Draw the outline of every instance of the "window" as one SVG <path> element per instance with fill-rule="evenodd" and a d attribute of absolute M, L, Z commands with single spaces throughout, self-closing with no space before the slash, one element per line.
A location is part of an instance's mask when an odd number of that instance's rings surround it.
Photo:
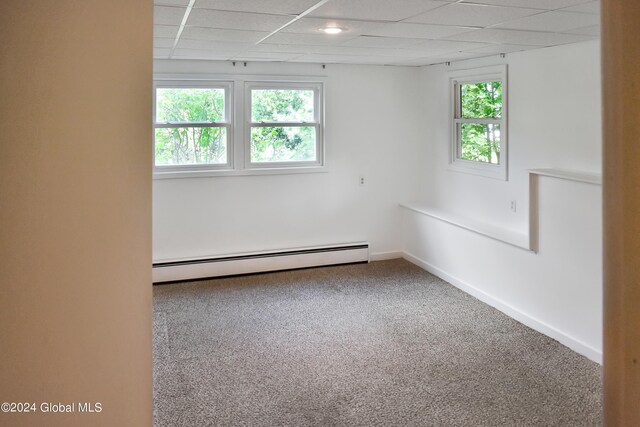
<path fill-rule="evenodd" d="M 245 101 L 247 106 L 247 128 L 245 132 L 245 161 L 249 168 L 319 166 L 323 164 L 322 117 L 322 84 L 304 83 L 270 83 L 248 82 L 245 87 L 246 93 Z"/>
<path fill-rule="evenodd" d="M 175 80 L 175 75 L 157 76 L 154 93 L 154 178 L 173 178 L 224 175 L 242 175 L 280 173 L 299 173 L 323 171 L 325 163 L 323 133 L 323 83 L 316 80 L 299 82 L 281 81 L 275 76 L 268 81 L 246 81 L 242 79 L 216 80 Z"/>
<path fill-rule="evenodd" d="M 231 85 L 227 83 L 206 84 L 202 83 L 177 85 L 173 83 L 157 82 L 155 90 L 154 135 L 155 171 L 198 170 L 225 169 L 230 167 L 232 161 L 230 143 L 232 134 L 230 100 Z"/>
<path fill-rule="evenodd" d="M 507 89 L 506 66 L 479 69 L 457 71 L 451 72 L 451 78 L 453 113 L 453 119 L 451 157 L 451 169 L 507 180 Z"/>

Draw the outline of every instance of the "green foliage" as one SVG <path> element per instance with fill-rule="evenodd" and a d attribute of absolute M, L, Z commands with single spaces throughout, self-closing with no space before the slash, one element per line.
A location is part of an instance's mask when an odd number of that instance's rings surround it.
<path fill-rule="evenodd" d="M 460 95 L 462 107 L 462 118 L 500 118 L 502 114 L 502 82 L 481 82 L 483 83 L 465 84 L 460 85 Z"/>
<path fill-rule="evenodd" d="M 316 157 L 315 127 L 309 126 L 284 127 L 278 126 L 264 126 L 262 127 L 253 127 L 251 131 L 251 161 L 256 162 L 314 161 Z M 314 92 L 310 90 L 273 90 L 257 89 L 252 91 L 252 122 L 312 122 L 314 118 Z"/>
<path fill-rule="evenodd" d="M 227 158 L 226 149 L 227 141 L 226 128 L 220 127 L 170 127 L 166 128 L 156 128 L 155 135 L 155 161 L 157 165 L 212 164 L 226 163 Z M 224 121 L 224 89 L 196 88 L 158 88 L 156 96 L 156 123 L 190 123 L 215 122 Z"/>
<path fill-rule="evenodd" d="M 500 164 L 500 128 L 498 124 L 476 123 L 461 123 L 459 128 L 461 139 L 461 154 L 461 159 L 496 164 Z M 483 83 L 464 84 L 460 86 L 461 111 L 463 118 L 499 119 L 502 115 L 502 82 L 481 82 Z"/>

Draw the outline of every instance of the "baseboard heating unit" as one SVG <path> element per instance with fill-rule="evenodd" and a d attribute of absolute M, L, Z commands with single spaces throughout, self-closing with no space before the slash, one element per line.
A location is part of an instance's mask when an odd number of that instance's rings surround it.
<path fill-rule="evenodd" d="M 216 277 L 303 268 L 364 262 L 369 262 L 369 243 L 350 243 L 336 245 L 300 248 L 272 251 L 228 255 L 216 257 L 192 259 L 160 261 L 153 263 L 153 283 L 160 283 L 191 280 Z"/>

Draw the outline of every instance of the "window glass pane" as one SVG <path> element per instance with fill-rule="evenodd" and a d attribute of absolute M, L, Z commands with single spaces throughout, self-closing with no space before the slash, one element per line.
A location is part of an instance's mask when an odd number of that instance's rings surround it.
<path fill-rule="evenodd" d="M 182 127 L 178 128 L 155 128 L 155 165 L 185 165 L 208 164 L 227 164 L 227 133 L 225 127 Z"/>
<path fill-rule="evenodd" d="M 314 91 L 310 89 L 301 90 L 299 89 L 255 89 L 251 91 L 251 109 L 253 122 L 268 121 L 293 122 L 314 122 Z"/>
<path fill-rule="evenodd" d="M 316 129 L 312 126 L 302 126 L 300 127 L 252 127 L 251 132 L 251 162 L 261 163 L 272 162 L 316 161 Z"/>
<path fill-rule="evenodd" d="M 460 85 L 460 94 L 462 118 L 500 118 L 502 115 L 502 83 L 498 81 L 486 82 Z"/>
<path fill-rule="evenodd" d="M 460 136 L 459 159 L 494 164 L 500 164 L 500 126 L 496 124 L 466 123 L 460 123 L 458 130 Z"/>
<path fill-rule="evenodd" d="M 225 121 L 225 90 L 221 88 L 156 88 L 156 123 L 165 123 L 221 122 Z"/>

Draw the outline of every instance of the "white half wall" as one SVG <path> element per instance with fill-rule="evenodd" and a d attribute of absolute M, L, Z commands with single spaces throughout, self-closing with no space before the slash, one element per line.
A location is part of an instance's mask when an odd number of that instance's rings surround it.
<path fill-rule="evenodd" d="M 509 66 L 509 181 L 502 181 L 448 170 L 448 149 L 450 140 L 448 70 L 446 66 L 427 67 L 423 71 L 422 79 L 424 99 L 423 131 L 427 142 L 421 179 L 428 183 L 419 200 L 436 208 L 510 230 L 526 232 L 528 228 L 528 169 L 550 167 L 600 173 L 601 119 L 599 44 L 591 42 L 506 55 L 505 59 L 466 61 L 455 66 L 470 68 L 504 62 Z M 602 287 L 601 186 L 540 176 L 539 181 L 539 253 L 528 252 L 408 210 L 404 215 L 404 249 L 410 259 L 516 318 L 549 335 L 596 361 L 600 361 L 602 348 Z M 517 213 L 510 210 L 510 200 L 517 200 Z"/>
<path fill-rule="evenodd" d="M 327 171 L 322 173 L 171 179 L 154 180 L 153 214 L 154 260 L 185 259 L 229 254 L 365 241 L 369 242 L 373 259 L 378 253 L 397 252 L 402 246 L 399 233 L 400 213 L 397 204 L 404 199 L 415 197 L 419 183 L 413 176 L 424 160 L 416 157 L 417 145 L 424 143 L 419 131 L 420 112 L 419 69 L 407 67 L 328 65 L 324 70 L 320 65 L 251 63 L 244 67 L 239 63 L 235 68 L 229 62 L 193 61 L 156 61 L 155 73 L 257 74 L 303 76 L 325 76 Z M 365 185 L 360 187 L 358 179 L 361 175 L 365 177 Z"/>

